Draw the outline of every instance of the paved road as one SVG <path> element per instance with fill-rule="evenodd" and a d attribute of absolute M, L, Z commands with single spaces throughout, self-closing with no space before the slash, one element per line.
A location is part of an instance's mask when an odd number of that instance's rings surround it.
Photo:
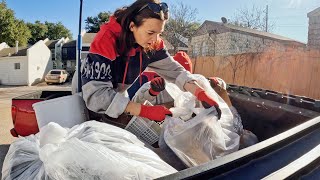
<path fill-rule="evenodd" d="M 71 87 L 70 82 L 62 85 L 47 85 L 44 83 L 39 84 L 36 86 L 30 86 L 32 87 L 24 86 L 6 86 L 0 85 L 0 171 L 1 169 L 2 171 L 2 166 L 3 160 L 10 145 L 15 139 L 15 138 L 11 136 L 10 131 L 11 127 L 12 129 L 13 127 L 11 115 L 11 99 L 17 96 L 18 96 L 35 91 L 44 90 L 71 90 Z M 0 172 L 0 180 L 1 178 L 1 171 Z"/>

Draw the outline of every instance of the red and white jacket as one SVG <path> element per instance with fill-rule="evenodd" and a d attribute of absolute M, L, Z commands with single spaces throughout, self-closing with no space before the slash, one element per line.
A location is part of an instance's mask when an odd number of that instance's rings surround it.
<path fill-rule="evenodd" d="M 120 35 L 121 27 L 117 22 L 115 18 L 111 17 L 108 23 L 102 25 L 94 40 L 91 45 L 87 58 L 82 61 L 81 66 L 82 87 L 83 97 L 89 110 L 99 113 L 104 113 L 111 117 L 116 118 L 123 113 L 126 107 L 129 102 L 129 98 L 123 92 L 132 84 L 147 67 L 168 81 L 175 83 L 181 90 L 185 91 L 183 87 L 185 83 L 193 80 L 192 75 L 181 66 L 180 64 L 173 60 L 166 49 L 162 40 L 160 40 L 160 46 L 155 52 L 149 53 L 140 49 L 142 47 L 132 48 L 129 53 L 129 58 L 120 56 L 117 51 L 116 42 Z"/>

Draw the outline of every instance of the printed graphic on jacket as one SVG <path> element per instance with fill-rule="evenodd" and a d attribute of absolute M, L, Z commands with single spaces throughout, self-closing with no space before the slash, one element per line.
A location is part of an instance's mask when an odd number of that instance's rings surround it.
<path fill-rule="evenodd" d="M 127 60 L 123 58 L 118 56 L 115 60 L 111 60 L 98 54 L 89 53 L 86 59 L 81 63 L 81 69 L 82 85 L 84 85 L 88 82 L 92 80 L 99 81 L 107 81 L 105 82 L 111 81 L 115 89 L 117 87 L 118 83 L 122 83 L 126 66 L 126 62 Z M 142 72 L 147 68 L 148 64 L 165 58 L 169 56 L 163 49 L 152 54 L 148 53 L 148 57 L 144 52 L 141 61 L 141 71 L 140 68 L 140 52 L 136 52 L 135 56 L 130 57 L 128 61 L 127 73 L 125 79 L 125 84 L 132 84 L 139 75 L 140 71 Z"/>

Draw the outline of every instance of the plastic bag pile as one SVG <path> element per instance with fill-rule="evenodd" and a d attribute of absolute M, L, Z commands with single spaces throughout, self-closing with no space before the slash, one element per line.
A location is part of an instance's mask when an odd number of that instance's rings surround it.
<path fill-rule="evenodd" d="M 203 107 L 197 107 L 197 103 L 199 104 L 191 93 L 187 92 L 183 92 L 173 84 L 167 83 L 166 89 L 174 100 L 174 106 L 176 107 L 170 109 L 173 113 L 173 117 L 167 117 L 163 125 L 163 132 L 160 138 L 159 146 L 164 149 L 167 146 L 182 160 L 184 164 L 190 167 L 196 166 L 236 151 L 239 149 L 240 137 L 238 133 L 240 127 L 236 122 L 234 117 L 227 104 L 223 100 L 211 87 L 208 81 L 202 75 L 194 75 L 199 85 L 205 89 L 213 99 L 215 99 L 218 103 L 222 112 L 222 117 L 218 120 L 216 111 L 214 107 L 205 110 Z"/>
<path fill-rule="evenodd" d="M 26 137 L 21 137 L 11 144 L 10 148 L 5 158 L 2 171 L 2 179 L 19 179 L 23 180 L 46 179 L 60 180 L 69 179 L 83 179 L 87 180 L 94 179 L 153 179 L 173 173 L 177 172 L 176 170 L 160 159 L 160 157 L 148 148 L 135 136 L 129 132 L 120 128 L 107 124 L 94 121 L 89 121 L 69 129 L 63 128 L 57 124 L 51 123 L 41 129 L 40 133 Z"/>

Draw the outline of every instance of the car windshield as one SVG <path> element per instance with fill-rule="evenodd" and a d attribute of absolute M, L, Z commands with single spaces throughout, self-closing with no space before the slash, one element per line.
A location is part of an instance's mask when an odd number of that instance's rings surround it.
<path fill-rule="evenodd" d="M 57 75 L 55 74 L 59 74 L 60 76 L 61 72 L 62 71 L 51 71 L 50 74 Z"/>

